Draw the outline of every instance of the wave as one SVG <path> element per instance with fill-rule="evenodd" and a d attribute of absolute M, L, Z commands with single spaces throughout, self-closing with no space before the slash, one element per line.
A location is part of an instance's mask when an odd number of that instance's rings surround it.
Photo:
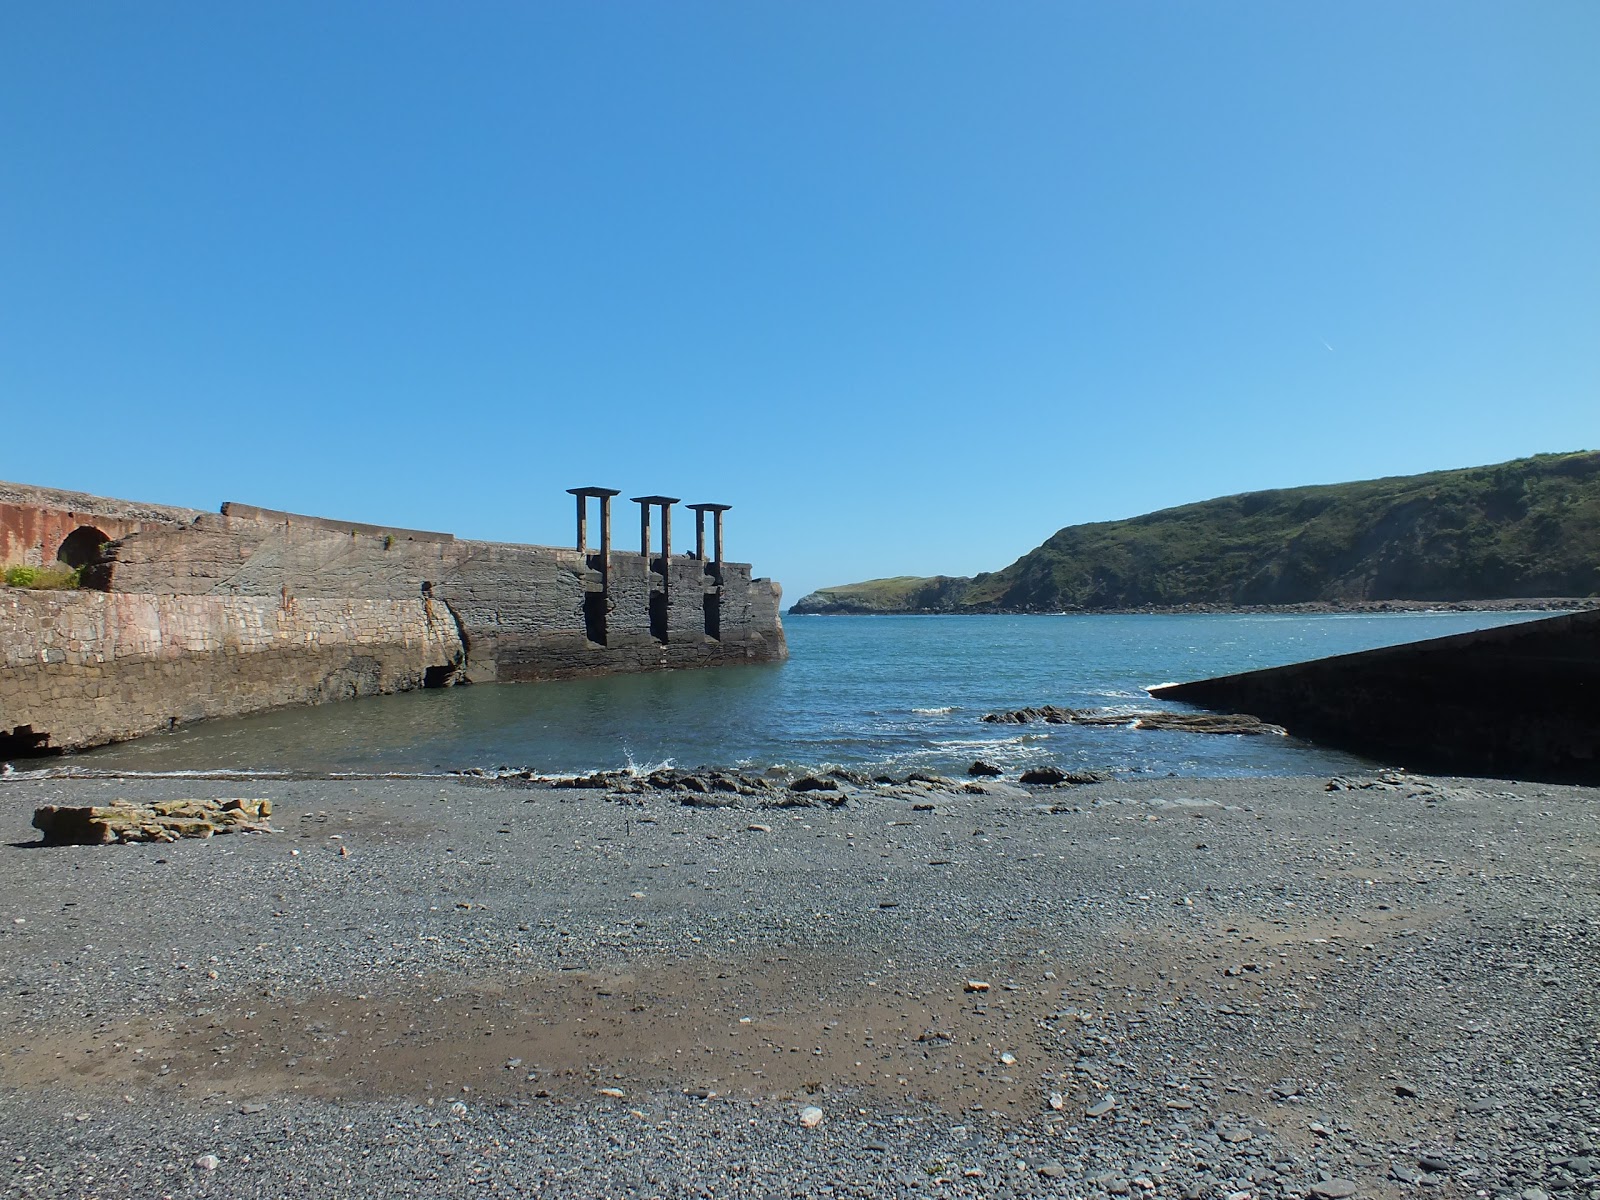
<path fill-rule="evenodd" d="M 951 705 L 949 706 L 926 708 L 912 708 L 910 712 L 921 715 L 947 715 L 959 711 L 960 706 Z"/>

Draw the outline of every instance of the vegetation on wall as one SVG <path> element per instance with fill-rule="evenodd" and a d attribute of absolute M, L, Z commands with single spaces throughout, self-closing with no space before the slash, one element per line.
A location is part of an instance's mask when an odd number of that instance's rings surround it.
<path fill-rule="evenodd" d="M 4 568 L 4 583 L 10 587 L 36 589 L 77 589 L 81 584 L 81 569 L 58 563 L 42 567 L 36 567 L 21 565 Z"/>

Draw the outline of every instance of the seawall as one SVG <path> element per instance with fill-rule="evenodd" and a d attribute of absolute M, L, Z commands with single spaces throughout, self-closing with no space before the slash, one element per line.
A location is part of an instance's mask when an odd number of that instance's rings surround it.
<path fill-rule="evenodd" d="M 240 715 L 282 705 L 315 703 L 422 687 L 432 671 L 451 669 L 463 652 L 453 623 L 430 616 L 420 601 L 302 599 L 287 604 L 256 597 L 210 597 L 110 594 L 93 591 L 33 592 L 7 588 L 0 597 L 0 757 L 123 740 L 195 720 Z"/>
<path fill-rule="evenodd" d="M 1153 689 L 1152 696 L 1255 715 L 1301 737 L 1410 768 L 1497 777 L 1600 783 L 1600 612 L 1584 612 L 1347 655 Z"/>
<path fill-rule="evenodd" d="M 39 562 L 89 547 L 82 575 L 92 590 L 53 592 L 0 588 L 0 757 L 87 747 L 209 717 L 457 682 L 532 681 L 617 672 L 775 661 L 786 657 L 776 583 L 752 577 L 750 565 L 705 558 L 702 538 L 694 555 L 585 550 L 460 540 L 450 534 L 343 522 L 226 503 L 218 514 L 144 508 L 109 500 L 0 484 L 0 522 L 34 540 L 12 546 L 13 561 Z M 68 528 L 71 520 L 87 517 L 96 524 Z M 51 507 L 64 494 L 74 509 Z"/>

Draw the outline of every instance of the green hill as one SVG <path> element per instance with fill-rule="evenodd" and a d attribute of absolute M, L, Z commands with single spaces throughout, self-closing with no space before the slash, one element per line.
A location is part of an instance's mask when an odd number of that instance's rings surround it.
<path fill-rule="evenodd" d="M 901 577 L 821 589 L 795 603 L 792 612 L 1014 612 L 1194 605 L 1272 605 L 1386 601 L 1454 601 L 1600 595 L 1600 452 L 1540 455 L 1496 465 L 1341 484 L 1248 493 L 1167 509 L 1127 520 L 1068 526 L 1005 569 L 972 577 Z"/>

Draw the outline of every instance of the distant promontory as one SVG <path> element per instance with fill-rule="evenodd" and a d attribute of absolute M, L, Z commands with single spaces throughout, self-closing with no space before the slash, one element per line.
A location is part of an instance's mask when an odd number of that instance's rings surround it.
<path fill-rule="evenodd" d="M 1005 613 L 1158 608 L 1224 608 L 1487 602 L 1600 596 L 1600 451 L 1539 455 L 1495 465 L 1339 484 L 1246 493 L 1172 508 L 1125 520 L 1068 526 L 1008 567 L 973 577 L 894 577 L 820 589 L 796 602 L 791 613 Z"/>

